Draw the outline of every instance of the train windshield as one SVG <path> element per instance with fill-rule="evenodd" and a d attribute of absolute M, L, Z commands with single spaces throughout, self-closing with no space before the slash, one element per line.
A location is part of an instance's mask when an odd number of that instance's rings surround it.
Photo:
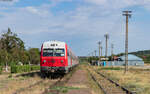
<path fill-rule="evenodd" d="M 63 49 L 55 49 L 55 51 L 54 55 L 57 56 L 65 56 L 65 50 Z"/>
<path fill-rule="evenodd" d="M 63 49 L 43 49 L 43 55 L 44 57 L 49 56 L 65 56 L 65 50 Z"/>

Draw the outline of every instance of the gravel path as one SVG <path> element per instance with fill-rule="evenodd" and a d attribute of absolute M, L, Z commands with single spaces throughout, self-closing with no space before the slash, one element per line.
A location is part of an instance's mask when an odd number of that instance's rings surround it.
<path fill-rule="evenodd" d="M 66 85 L 66 87 L 68 87 L 69 88 L 67 93 L 65 94 L 92 94 L 90 89 L 87 84 L 88 82 L 86 70 L 82 70 L 80 69 L 76 71 Z"/>

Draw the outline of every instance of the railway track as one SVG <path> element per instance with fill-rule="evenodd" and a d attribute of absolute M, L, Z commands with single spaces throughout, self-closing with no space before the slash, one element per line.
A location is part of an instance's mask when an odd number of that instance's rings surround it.
<path fill-rule="evenodd" d="M 91 73 L 91 72 L 88 68 L 88 72 L 89 72 L 91 77 L 98 86 L 103 92 L 105 94 L 137 94 L 134 92 L 132 92 L 121 86 L 117 83 L 108 78 L 104 75 L 102 73 L 95 71 L 97 70 L 92 70 L 93 73 Z"/>
<path fill-rule="evenodd" d="M 58 75 L 60 76 L 56 75 L 56 76 L 51 78 L 45 79 L 46 78 L 39 80 L 38 80 L 34 83 L 22 88 L 17 89 L 13 94 L 22 94 L 23 93 L 24 94 L 24 92 L 29 91 L 31 89 L 36 89 L 36 86 L 41 85 L 45 86 L 46 89 L 46 85 L 47 86 L 51 85 L 50 86 L 55 84 L 58 83 L 59 83 L 59 82 L 63 77 L 63 75 Z M 32 75 L 35 73 L 31 73 Z M 27 75 L 28 75 L 28 74 L 24 74 Z M 39 74 L 39 73 L 38 72 L 38 74 Z M 30 75 L 31 74 L 29 74 L 29 75 Z M 19 76 L 20 76 L 20 75 L 19 74 Z M 48 81 L 48 82 L 47 83 L 47 81 Z"/>
<path fill-rule="evenodd" d="M 45 91 L 41 94 L 50 94 L 48 93 L 53 94 L 59 94 L 60 92 L 60 90 L 59 89 L 55 89 L 55 88 L 64 86 L 69 80 L 72 76 L 72 75 L 76 70 L 76 68 L 75 68 L 67 74 L 62 78 L 60 79 L 56 82 L 49 86 L 49 88 L 45 89 Z M 77 67 L 77 66 L 76 65 L 76 67 Z"/>
<path fill-rule="evenodd" d="M 39 80 L 41 81 L 38 81 L 35 83 L 23 88 L 21 88 L 15 91 L 13 94 L 20 94 L 22 92 L 26 91 L 27 89 L 31 89 L 30 88 L 40 84 L 43 83 L 43 80 Z"/>
<path fill-rule="evenodd" d="M 56 77 L 50 77 L 48 80 L 48 82 L 44 81 L 46 80 L 44 79 L 39 80 L 34 83 L 29 85 L 26 87 L 21 88 L 17 89 L 14 93 L 11 94 L 26 94 L 26 92 L 30 90 L 32 92 L 33 89 L 36 89 L 36 86 L 43 84 L 41 85 L 45 86 L 44 89 L 44 91 L 41 91 L 40 94 L 49 94 L 50 93 L 55 94 L 59 94 L 60 90 L 56 89 L 54 89 L 52 88 L 64 86 L 68 81 L 71 77 L 74 72 L 75 72 L 76 68 L 75 68 L 67 74 L 65 75 L 52 75 Z M 26 73 L 25 75 L 27 75 Z"/>
<path fill-rule="evenodd" d="M 61 77 L 57 79 L 50 79 L 47 84 L 47 82 L 45 82 L 45 80 L 42 79 L 42 80 L 40 80 L 35 83 L 28 86 L 27 87 L 21 88 L 16 90 L 13 94 L 22 94 L 23 93 L 24 94 L 24 92 L 28 91 L 29 89 L 31 89 L 31 88 L 34 89 L 34 88 L 36 89 L 35 87 L 38 86 L 38 85 L 43 84 L 45 86 L 47 85 L 48 87 L 45 87 L 45 91 L 42 94 L 47 94 L 47 92 L 49 92 L 49 88 L 57 85 L 58 83 L 60 83 L 63 78 L 63 77 Z M 49 84 L 50 84 L 50 85 Z M 49 86 L 48 85 L 49 85 Z"/>

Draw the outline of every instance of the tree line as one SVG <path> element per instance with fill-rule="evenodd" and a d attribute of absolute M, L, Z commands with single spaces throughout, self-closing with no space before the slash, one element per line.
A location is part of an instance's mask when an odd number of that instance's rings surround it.
<path fill-rule="evenodd" d="M 25 44 L 21 38 L 19 38 L 17 34 L 10 31 L 12 30 L 9 28 L 8 28 L 7 32 L 3 33 L 0 38 L 0 66 L 8 66 L 15 65 L 24 64 L 22 65 L 31 64 L 39 64 L 40 60 L 40 50 L 37 48 L 33 48 L 25 49 Z"/>
<path fill-rule="evenodd" d="M 150 63 L 150 50 L 141 50 L 143 51 L 132 52 L 129 54 L 133 54 L 141 58 L 142 58 L 145 63 Z"/>

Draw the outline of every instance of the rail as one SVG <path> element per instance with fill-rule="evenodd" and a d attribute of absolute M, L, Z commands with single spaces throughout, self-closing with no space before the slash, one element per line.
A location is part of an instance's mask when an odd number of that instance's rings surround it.
<path fill-rule="evenodd" d="M 105 76 L 104 74 L 101 73 L 96 71 L 95 69 L 94 72 L 108 81 L 107 81 L 113 84 L 116 86 L 114 88 L 117 88 L 118 90 L 115 91 L 113 91 L 113 93 L 110 93 L 108 90 L 112 90 L 113 87 L 111 87 L 112 88 L 108 87 L 108 88 L 110 88 L 110 89 L 106 89 L 107 88 L 102 85 L 102 83 L 100 84 L 96 78 L 90 71 L 89 69 L 87 69 L 93 81 L 95 82 L 97 85 L 102 91 L 104 94 L 117 94 L 118 93 L 118 94 L 136 94 L 136 92 L 132 92 L 125 88 L 116 82 L 112 80 Z M 121 93 L 121 91 L 125 93 Z M 107 85 L 108 83 L 105 83 Z M 120 89 L 119 89 L 120 88 Z M 119 90 L 120 90 L 120 91 Z"/>

